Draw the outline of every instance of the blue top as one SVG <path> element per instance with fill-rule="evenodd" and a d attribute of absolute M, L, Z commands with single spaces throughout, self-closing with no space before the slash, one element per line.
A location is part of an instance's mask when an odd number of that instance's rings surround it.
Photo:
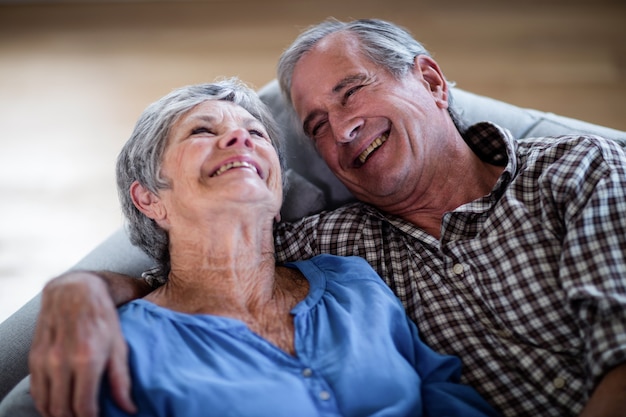
<path fill-rule="evenodd" d="M 295 329 L 295 356 L 290 355 L 251 331 L 239 320 L 220 316 L 183 314 L 159 307 L 144 300 L 136 300 L 120 308 L 121 325 L 128 343 L 134 398 L 139 410 L 138 416 L 349 416 L 474 416 L 495 415 L 493 409 L 470 387 L 459 383 L 460 361 L 455 357 L 437 354 L 420 341 L 416 327 L 407 317 L 398 299 L 363 258 L 321 255 L 312 259 L 286 265 L 300 270 L 310 283 L 309 295 L 292 309 Z M 103 382 L 102 412 L 108 416 L 126 415 L 113 404 L 108 391 L 107 382 Z"/>

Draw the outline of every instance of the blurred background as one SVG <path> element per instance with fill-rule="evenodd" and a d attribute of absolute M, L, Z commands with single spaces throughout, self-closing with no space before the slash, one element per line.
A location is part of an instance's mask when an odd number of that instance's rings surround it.
<path fill-rule="evenodd" d="M 619 0 L 536 0 L 514 1 L 486 0 L 215 0 L 193 1 L 0 1 L 0 322 L 40 291 L 46 281 L 70 267 L 121 225 L 114 182 L 114 162 L 119 149 L 130 133 L 137 117 L 146 105 L 178 86 L 211 80 L 221 75 L 236 75 L 258 88 L 275 78 L 275 65 L 281 52 L 301 30 L 330 16 L 345 19 L 372 17 L 388 19 L 407 27 L 433 53 L 449 79 L 457 82 L 457 87 L 522 106 L 548 111 L 626 131 L 626 2 Z"/>

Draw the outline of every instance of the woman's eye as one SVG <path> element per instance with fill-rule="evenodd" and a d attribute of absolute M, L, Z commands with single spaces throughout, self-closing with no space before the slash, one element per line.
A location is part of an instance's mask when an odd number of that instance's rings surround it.
<path fill-rule="evenodd" d="M 192 135 L 203 134 L 210 134 L 214 133 L 208 128 L 204 127 L 200 127 L 192 130 Z"/>
<path fill-rule="evenodd" d="M 264 138 L 266 137 L 266 136 L 263 132 L 259 130 L 252 129 L 248 132 L 252 135 L 258 136 Z"/>

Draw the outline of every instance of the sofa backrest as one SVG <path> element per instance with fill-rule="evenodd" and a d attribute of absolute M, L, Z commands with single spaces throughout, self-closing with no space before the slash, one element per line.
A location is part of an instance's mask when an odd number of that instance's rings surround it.
<path fill-rule="evenodd" d="M 292 220 L 327 209 L 332 209 L 355 199 L 339 180 L 335 177 L 315 150 L 312 144 L 301 131 L 281 94 L 277 81 L 273 80 L 259 90 L 260 97 L 269 107 L 283 130 L 285 138 L 285 155 L 288 184 L 282 211 L 282 218 L 287 221 Z M 466 121 L 473 124 L 482 121 L 490 121 L 510 130 L 515 137 L 520 138 L 555 136 L 567 134 L 593 134 L 614 140 L 626 147 L 626 132 L 621 131 L 545 112 L 519 107 L 500 101 L 468 92 L 458 88 L 453 88 L 452 94 L 460 114 Z"/>

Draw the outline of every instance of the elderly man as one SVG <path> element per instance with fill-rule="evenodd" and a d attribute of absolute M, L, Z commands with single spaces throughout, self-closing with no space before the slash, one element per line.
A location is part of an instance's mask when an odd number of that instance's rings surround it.
<path fill-rule="evenodd" d="M 422 338 L 435 350 L 460 356 L 464 365 L 464 379 L 507 416 L 623 415 L 626 405 L 626 178 L 626 155 L 617 145 L 597 137 L 575 136 L 515 141 L 507 131 L 487 122 L 465 128 L 452 109 L 449 85 L 434 58 L 404 30 L 387 22 L 372 20 L 344 23 L 330 20 L 303 33 L 281 57 L 279 72 L 280 83 L 304 130 L 332 171 L 361 202 L 276 228 L 276 256 L 279 261 L 306 258 L 322 253 L 363 256 L 390 285 L 422 332 Z M 44 292 L 43 310 L 48 321 L 40 323 L 31 358 L 33 375 L 32 388 L 41 411 L 73 409 L 96 413 L 93 401 L 102 369 L 108 369 L 110 382 L 122 406 L 131 408 L 125 364 L 125 350 L 118 331 L 112 302 L 101 296 L 105 283 L 90 274 L 70 274 L 50 283 Z M 116 304 L 130 299 L 134 281 L 108 276 L 117 283 L 112 295 Z M 77 301 L 68 312 L 80 318 L 72 327 L 54 320 L 55 314 L 71 295 Z M 93 367 L 70 367 L 68 357 L 87 346 L 98 346 L 90 356 Z M 99 332 L 78 313 L 79 307 L 98 319 Z M 133 289 L 133 297 L 146 289 Z"/>
<path fill-rule="evenodd" d="M 307 256 L 326 251 L 364 256 L 390 284 L 416 322 L 420 323 L 424 339 L 436 349 L 463 357 L 466 379 L 507 415 L 605 415 L 624 412 L 626 389 L 626 157 L 620 148 L 594 137 L 546 138 L 517 142 L 497 126 L 485 123 L 465 128 L 450 112 L 449 87 L 439 66 L 409 34 L 386 22 L 364 21 L 345 24 L 330 21 L 303 33 L 281 57 L 278 78 L 303 127 L 332 171 L 362 203 L 282 228 L 293 232 L 277 234 L 282 247 L 289 248 L 286 258 Z"/>

